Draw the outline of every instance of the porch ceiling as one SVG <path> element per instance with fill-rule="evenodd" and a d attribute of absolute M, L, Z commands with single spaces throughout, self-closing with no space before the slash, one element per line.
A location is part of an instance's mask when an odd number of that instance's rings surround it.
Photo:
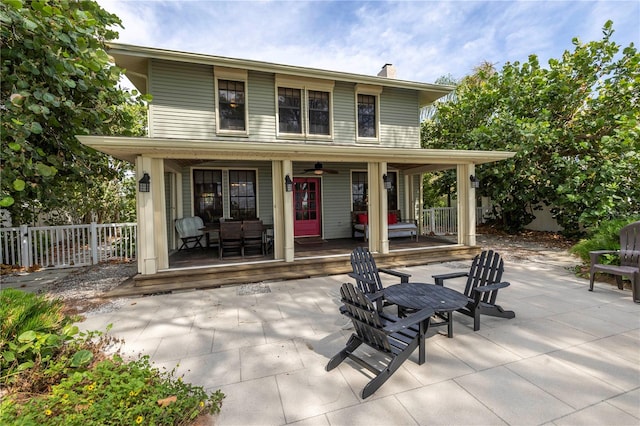
<path fill-rule="evenodd" d="M 81 143 L 120 159 L 132 162 L 139 156 L 198 162 L 211 159 L 222 160 L 279 160 L 308 161 L 311 157 L 314 161 L 353 162 L 387 162 L 394 167 L 407 172 L 416 173 L 450 168 L 458 164 L 480 164 L 498 161 L 513 157 L 516 153 L 504 151 L 447 150 L 396 148 L 387 148 L 376 146 L 351 146 L 322 144 L 266 142 L 232 142 L 216 140 L 202 140 L 90 136 L 77 136 Z"/>

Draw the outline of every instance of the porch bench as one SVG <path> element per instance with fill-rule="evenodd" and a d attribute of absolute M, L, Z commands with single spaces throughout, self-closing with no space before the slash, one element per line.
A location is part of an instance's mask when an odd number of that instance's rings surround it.
<path fill-rule="evenodd" d="M 418 240 L 418 229 L 416 221 L 402 221 L 401 219 L 400 210 L 388 211 L 388 238 L 410 237 Z M 368 240 L 368 221 L 367 212 L 361 211 L 352 211 L 351 217 L 352 227 L 352 238 L 363 238 L 363 242 Z"/>

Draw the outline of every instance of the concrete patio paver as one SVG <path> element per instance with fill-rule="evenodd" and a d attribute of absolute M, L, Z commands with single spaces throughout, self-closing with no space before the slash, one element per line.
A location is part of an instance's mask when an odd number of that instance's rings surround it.
<path fill-rule="evenodd" d="M 594 292 L 587 292 L 588 282 L 575 277 L 561 260 L 549 265 L 538 261 L 525 261 L 514 264 L 507 263 L 504 279 L 513 284 L 500 292 L 499 303 L 516 313 L 514 320 L 482 317 L 480 331 L 473 332 L 471 319 L 455 313 L 454 338 L 448 339 L 437 327 L 430 330 L 427 340 L 427 362 L 419 367 L 416 353 L 371 397 L 363 401 L 359 394 L 371 375 L 349 360 L 330 372 L 324 370 L 329 359 L 343 347 L 352 331 L 339 312 L 338 286 L 351 279 L 345 275 L 266 283 L 258 289 L 263 292 L 240 291 L 241 286 L 167 294 L 133 299 L 113 313 L 89 315 L 80 327 L 95 329 L 113 322 L 112 335 L 125 338 L 124 353 L 144 352 L 158 365 L 184 375 L 184 380 L 204 387 L 210 391 L 221 389 L 226 395 L 221 412 L 215 419 L 215 425 L 298 425 L 503 424 L 585 424 L 640 425 L 640 305 L 632 303 L 630 291 L 600 284 Z M 460 262 L 403 268 L 417 282 L 432 282 L 431 275 L 456 270 L 468 264 Z"/>

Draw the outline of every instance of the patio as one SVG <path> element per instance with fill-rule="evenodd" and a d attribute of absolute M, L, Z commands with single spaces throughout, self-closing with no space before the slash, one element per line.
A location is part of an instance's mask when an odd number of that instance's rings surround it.
<path fill-rule="evenodd" d="M 332 372 L 323 370 L 330 357 L 342 348 L 351 332 L 339 312 L 338 287 L 350 278 L 340 275 L 189 291 L 132 299 L 115 312 L 90 315 L 80 326 L 86 329 L 102 329 L 113 322 L 112 334 L 125 339 L 124 353 L 148 353 L 158 367 L 175 368 L 188 381 L 212 390 L 220 389 L 227 395 L 215 425 L 464 424 L 605 424 L 628 425 L 640 423 L 640 305 L 632 303 L 630 290 L 619 290 L 614 286 L 598 285 L 593 293 L 587 291 L 589 281 L 575 277 L 567 267 L 575 265 L 575 260 L 558 256 L 554 262 L 540 261 L 506 262 L 505 280 L 512 286 L 501 291 L 499 303 L 517 313 L 514 320 L 483 317 L 480 331 L 472 332 L 472 319 L 455 313 L 454 338 L 449 339 L 437 328 L 431 330 L 427 339 L 427 363 L 417 366 L 417 352 L 372 396 L 363 402 L 358 395 L 369 377 L 348 359 Z M 453 262 L 402 268 L 418 281 L 432 282 L 430 275 L 468 268 L 469 262 Z"/>

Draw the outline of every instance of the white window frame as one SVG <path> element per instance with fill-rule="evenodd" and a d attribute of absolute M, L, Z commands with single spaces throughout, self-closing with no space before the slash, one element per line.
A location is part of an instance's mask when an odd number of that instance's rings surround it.
<path fill-rule="evenodd" d="M 190 203 L 191 207 L 191 214 L 195 214 L 194 205 L 195 183 L 193 177 L 193 170 L 219 170 L 222 174 L 222 193 L 223 218 L 229 219 L 231 207 L 230 184 L 229 172 L 233 170 L 236 171 L 251 171 L 255 172 L 256 180 L 256 216 L 260 218 L 260 192 L 259 169 L 251 167 L 210 166 L 193 166 L 189 168 L 191 199 Z"/>
<path fill-rule="evenodd" d="M 355 90 L 355 132 L 356 142 L 360 143 L 379 144 L 380 142 L 380 135 L 381 131 L 380 126 L 380 97 L 383 90 L 382 86 L 369 85 L 361 84 L 357 84 Z M 376 119 L 375 123 L 376 129 L 376 137 L 360 137 L 358 126 L 359 121 L 358 100 L 358 95 L 364 95 L 375 96 L 375 109 Z"/>
<path fill-rule="evenodd" d="M 249 136 L 249 104 L 248 81 L 248 74 L 247 70 L 229 68 L 214 66 L 215 98 L 216 124 L 216 134 L 218 135 Z M 234 130 L 222 129 L 220 126 L 221 120 L 220 116 L 219 89 L 219 80 L 224 80 L 235 81 L 244 83 L 244 97 L 245 105 L 244 112 L 245 130 Z"/>
<path fill-rule="evenodd" d="M 276 75 L 275 88 L 276 134 L 278 138 L 295 139 L 308 139 L 332 141 L 334 137 L 334 117 L 333 113 L 334 107 L 333 91 L 335 85 L 334 81 L 323 80 L 308 78 L 297 78 L 290 76 Z M 280 131 L 279 118 L 279 112 L 278 89 L 283 88 L 297 89 L 301 90 L 301 133 L 289 133 Z M 309 91 L 314 91 L 327 92 L 329 95 L 329 135 L 313 134 L 309 132 Z"/>

